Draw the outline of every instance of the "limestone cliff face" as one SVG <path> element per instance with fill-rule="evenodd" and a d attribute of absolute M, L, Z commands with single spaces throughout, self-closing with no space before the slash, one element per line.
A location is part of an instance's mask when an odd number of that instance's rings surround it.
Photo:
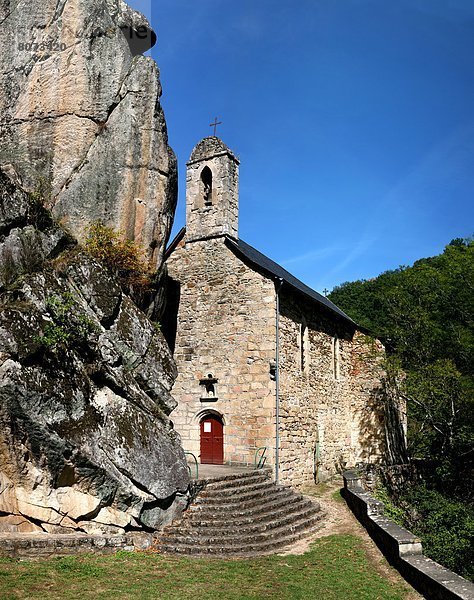
<path fill-rule="evenodd" d="M 179 514 L 186 502 L 188 476 L 184 453 L 168 416 L 176 404 L 169 392 L 176 375 L 176 369 L 163 336 L 123 292 L 115 279 L 98 263 L 82 251 L 31 197 L 18 189 L 0 171 L 0 531 L 24 531 L 115 533 L 136 529 L 158 529 Z"/>
<path fill-rule="evenodd" d="M 168 144 L 166 126 L 160 102 L 161 88 L 157 64 L 141 54 L 155 42 L 156 37 L 145 18 L 119 0 L 0 0 L 0 167 L 28 191 L 42 190 L 54 215 L 79 239 L 83 238 L 85 226 L 92 221 L 100 220 L 138 241 L 146 250 L 151 260 L 160 266 L 172 223 L 176 200 L 176 159 Z"/>

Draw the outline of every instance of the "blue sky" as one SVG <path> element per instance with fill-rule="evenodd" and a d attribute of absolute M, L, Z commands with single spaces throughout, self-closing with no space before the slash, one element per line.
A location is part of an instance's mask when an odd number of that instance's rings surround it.
<path fill-rule="evenodd" d="M 346 281 L 371 278 L 386 270 L 413 263 L 418 258 L 438 254 L 451 239 L 473 234 L 474 176 L 474 1 L 465 0 L 241 0 L 235 3 L 224 0 L 135 0 L 128 2 L 149 16 L 159 39 L 152 53 L 160 68 L 163 87 L 163 102 L 171 144 L 179 159 L 180 195 L 174 233 L 185 223 L 185 164 L 195 143 L 212 132 L 209 124 L 215 115 L 224 121 L 217 134 L 241 157 L 240 237 L 284 266 L 319 292 Z"/>

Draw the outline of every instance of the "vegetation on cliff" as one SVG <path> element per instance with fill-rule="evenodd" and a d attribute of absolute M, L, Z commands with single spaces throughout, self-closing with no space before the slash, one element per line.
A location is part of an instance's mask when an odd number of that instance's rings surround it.
<path fill-rule="evenodd" d="M 150 287 L 152 275 L 143 250 L 132 240 L 126 239 L 125 235 L 120 233 L 98 221 L 91 224 L 87 229 L 87 236 L 85 242 L 86 249 L 90 255 L 106 266 L 109 271 L 117 276 L 122 285 L 126 289 L 132 287 L 142 291 Z"/>
<path fill-rule="evenodd" d="M 164 337 L 124 290 L 113 269 L 108 269 L 84 250 L 54 222 L 37 197 L 21 191 L 0 169 L 0 532 L 97 533 L 116 534 L 131 530 L 154 530 L 181 513 L 187 502 L 188 475 L 184 453 L 168 416 L 177 405 L 169 393 L 177 372 Z M 125 275 L 134 274 L 129 261 Z M 139 256 L 133 247 L 131 257 Z"/>

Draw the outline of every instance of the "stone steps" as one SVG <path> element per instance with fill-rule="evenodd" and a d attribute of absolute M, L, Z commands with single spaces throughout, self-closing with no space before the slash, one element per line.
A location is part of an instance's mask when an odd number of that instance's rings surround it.
<path fill-rule="evenodd" d="M 261 481 L 268 481 L 271 477 L 272 471 L 269 469 L 251 470 L 244 474 L 237 474 L 226 476 L 226 479 L 212 480 L 206 480 L 206 491 L 213 490 L 236 488 L 240 488 L 243 483 L 251 485 L 250 484 Z"/>
<path fill-rule="evenodd" d="M 168 544 L 164 543 L 159 545 L 160 550 L 165 553 L 202 557 L 231 558 L 236 557 L 240 558 L 261 556 L 278 553 L 294 543 L 310 535 L 319 529 L 319 523 L 312 526 L 308 526 L 306 530 L 288 534 L 277 539 L 273 538 L 269 538 L 266 542 L 256 543 L 252 540 L 254 539 L 243 541 L 241 546 L 210 545 L 201 547 L 195 543 L 189 544 Z"/>
<path fill-rule="evenodd" d="M 155 545 L 163 552 L 194 556 L 237 557 L 265 555 L 277 552 L 318 529 L 323 515 L 318 504 L 286 487 L 275 485 L 271 480 L 271 471 L 266 469 L 259 471 L 252 471 L 205 482 L 198 482 L 205 485 L 181 520 L 167 527 L 155 541 Z"/>
<path fill-rule="evenodd" d="M 243 535 L 228 536 L 200 537 L 196 534 L 186 536 L 178 534 L 174 536 L 163 536 L 161 539 L 164 544 L 174 545 L 177 544 L 185 546 L 194 546 L 204 553 L 209 553 L 208 548 L 213 548 L 218 549 L 219 553 L 227 550 L 231 552 L 242 551 Z M 253 534 L 251 539 L 245 545 L 246 551 L 249 547 L 249 542 L 253 549 L 271 543 L 276 547 L 281 545 L 281 539 L 306 530 L 310 527 L 314 526 L 320 519 L 319 515 L 300 523 L 287 527 L 281 527 L 276 529 L 271 532 L 271 536 L 264 532 L 260 534 Z"/>
<path fill-rule="evenodd" d="M 286 492 L 276 495 L 270 495 L 263 503 L 260 499 L 247 503 L 243 503 L 239 505 L 232 505 L 222 504 L 220 507 L 200 505 L 190 507 L 187 517 L 190 521 L 212 520 L 214 522 L 218 521 L 233 522 L 240 522 L 247 520 L 254 521 L 280 511 L 288 511 L 289 506 L 297 508 L 305 499 L 301 496 Z"/>
<path fill-rule="evenodd" d="M 241 536 L 256 536 L 269 533 L 278 534 L 280 529 L 293 527 L 297 528 L 313 521 L 315 517 L 317 522 L 321 517 L 321 512 L 315 511 L 315 507 L 307 507 L 306 509 L 294 513 L 286 511 L 285 515 L 278 518 L 270 519 L 266 522 L 259 522 L 245 526 L 241 526 L 235 527 L 234 523 L 225 525 L 220 527 L 213 523 L 208 522 L 201 525 L 193 524 L 192 528 L 186 527 L 187 526 L 174 528 L 172 535 L 163 534 L 160 539 L 168 541 L 183 536 L 182 541 L 192 530 L 193 537 L 197 537 L 201 543 L 202 540 L 213 540 L 225 538 L 226 543 L 230 543 L 235 539 L 241 540 Z"/>
<path fill-rule="evenodd" d="M 264 503 L 273 502 L 280 504 L 285 501 L 290 502 L 295 500 L 295 493 L 287 488 L 279 487 L 275 487 L 275 489 L 272 488 L 265 494 L 236 502 L 228 502 L 227 498 L 220 503 L 216 501 L 195 503 L 191 510 L 194 512 L 201 511 L 204 513 L 211 512 L 215 515 L 223 514 L 236 516 L 239 515 L 245 515 L 249 509 L 258 508 Z"/>
<path fill-rule="evenodd" d="M 245 488 L 234 487 L 224 488 L 206 488 L 196 500 L 200 503 L 205 502 L 212 503 L 213 499 L 219 499 L 228 497 L 232 500 L 237 502 L 241 499 L 252 497 L 252 495 L 258 496 L 260 492 L 264 493 L 270 489 L 274 484 L 266 479 L 262 481 L 257 481 L 250 484 L 245 483 Z"/>
<path fill-rule="evenodd" d="M 231 522 L 233 527 L 244 527 L 254 524 L 264 524 L 275 520 L 280 519 L 288 514 L 288 503 L 286 498 L 279 503 L 275 503 L 265 504 L 260 510 L 258 506 L 252 510 L 246 511 L 243 516 L 234 515 Z M 197 527 L 216 527 L 223 528 L 230 523 L 227 515 L 217 515 L 213 517 L 212 513 L 209 515 L 203 514 L 199 511 L 195 511 L 187 516 L 187 522 L 192 524 Z M 303 498 L 292 503 L 292 512 L 296 513 L 301 512 L 308 508 L 315 510 L 315 503 Z"/>
<path fill-rule="evenodd" d="M 276 486 L 270 482 L 266 482 L 252 486 L 247 490 L 221 490 L 211 495 L 205 492 L 201 494 L 195 501 L 196 507 L 201 505 L 210 507 L 226 505 L 227 508 L 233 505 L 246 505 L 270 496 L 276 496 L 286 492 L 289 489 L 282 486 Z"/>

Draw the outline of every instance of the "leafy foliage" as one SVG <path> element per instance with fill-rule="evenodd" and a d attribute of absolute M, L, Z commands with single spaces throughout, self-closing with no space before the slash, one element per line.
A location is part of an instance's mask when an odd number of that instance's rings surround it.
<path fill-rule="evenodd" d="M 430 557 L 462 575 L 470 579 L 474 579 L 474 515 L 470 507 L 460 502 L 452 501 L 437 491 L 418 485 L 409 489 L 406 498 L 410 510 L 406 512 L 406 524 L 416 534 L 422 538 L 425 551 Z"/>
<path fill-rule="evenodd" d="M 134 241 L 125 239 L 125 236 L 100 222 L 96 222 L 89 226 L 86 239 L 86 248 L 89 254 L 106 266 L 113 274 L 117 275 L 124 288 L 132 287 L 142 291 L 151 285 L 151 277 L 143 251 Z"/>
<path fill-rule="evenodd" d="M 37 337 L 37 341 L 44 347 L 49 350 L 55 351 L 61 346 L 66 346 L 70 339 L 70 335 L 62 326 L 51 324 L 47 324 L 43 331 L 42 335 Z"/>
<path fill-rule="evenodd" d="M 77 312 L 74 300 L 72 294 L 65 292 L 59 296 L 54 294 L 46 300 L 46 307 L 51 321 L 45 326 L 41 335 L 37 337 L 36 341 L 41 344 L 44 348 L 56 353 L 59 349 L 68 347 L 73 344 L 79 345 L 83 343 L 87 340 L 90 333 L 94 331 L 95 327 L 94 323 L 83 314 Z"/>
<path fill-rule="evenodd" d="M 449 498 L 435 490 L 427 488 L 424 484 L 417 483 L 408 486 L 396 504 L 387 488 L 379 484 L 374 492 L 374 496 L 383 502 L 385 507 L 385 515 L 400 525 L 407 528 L 422 539 L 424 553 L 441 564 L 469 579 L 474 580 L 474 513 L 471 506 Z"/>
<path fill-rule="evenodd" d="M 414 453 L 422 457 L 438 456 L 442 461 L 459 459 L 468 455 L 472 439 L 471 418 L 473 405 L 472 396 L 466 388 L 468 377 L 463 377 L 452 359 L 438 359 L 431 363 L 408 371 L 404 388 L 410 407 L 410 420 L 409 425 L 410 445 Z"/>
<path fill-rule="evenodd" d="M 379 483 L 373 492 L 374 497 L 384 503 L 384 514 L 390 519 L 397 523 L 401 526 L 405 526 L 405 511 L 394 503 L 387 488 L 380 484 Z"/>
<path fill-rule="evenodd" d="M 387 364 L 404 375 L 401 391 L 408 404 L 408 444 L 411 457 L 428 460 L 433 464 L 425 479 L 425 485 L 413 484 L 395 507 L 388 497 L 382 498 L 395 518 L 421 537 L 427 555 L 466 577 L 473 577 L 474 510 L 472 503 L 472 467 L 474 436 L 474 393 L 474 244 L 473 240 L 456 239 L 449 244 L 441 255 L 417 261 L 414 265 L 387 272 L 372 280 L 344 284 L 334 289 L 329 297 L 354 319 L 385 340 L 392 353 Z"/>
<path fill-rule="evenodd" d="M 472 420 L 474 377 L 474 307 L 472 299 L 474 288 L 474 241 L 457 239 L 449 244 L 441 255 L 417 261 L 412 267 L 404 267 L 384 273 L 375 279 L 344 284 L 334 289 L 329 298 L 358 322 L 386 340 L 406 374 L 402 390 L 408 403 L 409 417 L 409 448 L 412 456 L 423 458 L 439 457 L 444 464 L 449 462 L 455 471 L 472 458 L 474 431 Z"/>

